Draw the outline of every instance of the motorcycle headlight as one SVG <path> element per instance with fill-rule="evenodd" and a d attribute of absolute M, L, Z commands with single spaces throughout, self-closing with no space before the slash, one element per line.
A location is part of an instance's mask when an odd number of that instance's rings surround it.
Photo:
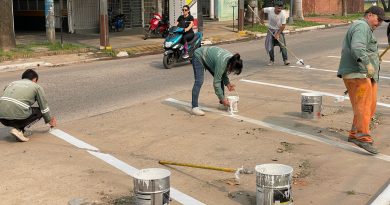
<path fill-rule="evenodd" d="M 172 46 L 172 42 L 165 42 L 165 47 L 169 48 L 170 47 Z"/>

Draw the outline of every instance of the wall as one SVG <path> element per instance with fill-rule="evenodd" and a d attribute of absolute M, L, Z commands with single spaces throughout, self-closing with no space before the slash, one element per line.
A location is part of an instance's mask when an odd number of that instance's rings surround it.
<path fill-rule="evenodd" d="M 302 0 L 303 9 L 304 15 L 313 14 L 324 15 L 328 14 L 329 15 L 335 14 L 336 15 L 341 15 L 342 11 L 342 0 Z M 364 12 L 364 2 L 361 0 L 362 1 L 354 0 L 347 0 L 347 5 L 348 11 L 346 12 L 351 13 Z"/>
<path fill-rule="evenodd" d="M 237 19 L 238 15 L 238 0 L 218 0 L 217 3 L 217 17 L 219 20 L 220 21 L 233 20 L 233 7 L 231 6 L 235 6 L 234 9 L 234 18 Z"/>

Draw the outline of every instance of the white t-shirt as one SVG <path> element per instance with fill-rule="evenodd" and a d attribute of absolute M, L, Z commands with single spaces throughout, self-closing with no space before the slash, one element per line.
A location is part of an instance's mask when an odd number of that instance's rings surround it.
<path fill-rule="evenodd" d="M 269 28 L 272 29 L 278 29 L 283 25 L 281 24 L 286 24 L 286 21 L 285 12 L 283 9 L 277 16 L 274 11 L 276 9 L 273 7 L 265 7 L 267 8 L 263 8 L 264 12 L 264 13 L 268 13 L 269 24 Z"/>

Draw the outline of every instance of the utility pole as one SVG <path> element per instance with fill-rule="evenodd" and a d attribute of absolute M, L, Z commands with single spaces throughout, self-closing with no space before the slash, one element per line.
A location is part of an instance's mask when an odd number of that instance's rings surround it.
<path fill-rule="evenodd" d="M 13 1 L 11 0 L 0 0 L 0 5 L 2 5 L 0 8 L 0 48 L 4 51 L 8 51 L 16 47 L 15 33 L 14 28 L 14 24 L 13 5 Z"/>
<path fill-rule="evenodd" d="M 107 0 L 100 0 L 100 41 L 100 49 L 105 50 L 111 50 L 112 49 L 109 43 L 109 37 L 108 18 L 108 5 Z"/>
<path fill-rule="evenodd" d="M 238 0 L 239 3 L 238 8 L 238 30 L 239 32 L 244 30 L 244 0 Z"/>
<path fill-rule="evenodd" d="M 293 2 L 295 1 L 291 0 L 290 1 L 290 6 L 289 13 L 288 24 L 290 24 L 290 25 L 294 23 L 293 20 L 293 5 L 294 7 Z"/>
<path fill-rule="evenodd" d="M 53 44 L 53 42 L 54 44 L 56 39 L 55 32 L 55 25 L 54 6 L 54 0 L 45 0 L 45 8 L 46 26 L 46 35 L 49 42 Z"/>

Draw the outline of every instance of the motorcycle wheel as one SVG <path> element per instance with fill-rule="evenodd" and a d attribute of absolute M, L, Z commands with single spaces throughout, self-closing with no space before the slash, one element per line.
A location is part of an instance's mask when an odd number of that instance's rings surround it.
<path fill-rule="evenodd" d="M 162 38 L 166 38 L 168 35 L 169 33 L 166 29 L 162 34 Z"/>
<path fill-rule="evenodd" d="M 164 67 L 167 69 L 171 69 L 174 66 L 175 62 L 174 56 L 172 53 L 168 55 L 164 55 L 163 60 Z"/>
<path fill-rule="evenodd" d="M 119 31 L 117 32 L 122 32 L 124 30 L 125 26 L 123 23 L 117 30 Z"/>

